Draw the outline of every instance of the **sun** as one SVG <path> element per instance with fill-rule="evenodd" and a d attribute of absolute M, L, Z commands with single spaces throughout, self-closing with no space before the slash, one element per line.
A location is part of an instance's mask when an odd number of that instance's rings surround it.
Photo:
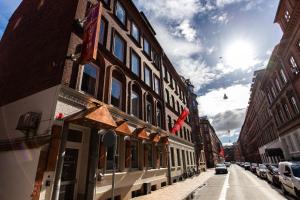
<path fill-rule="evenodd" d="M 251 44 L 245 40 L 238 40 L 229 44 L 225 51 L 224 56 L 224 64 L 229 67 L 233 69 L 247 69 L 251 67 L 256 64 L 257 61 L 256 61 L 253 48 Z"/>

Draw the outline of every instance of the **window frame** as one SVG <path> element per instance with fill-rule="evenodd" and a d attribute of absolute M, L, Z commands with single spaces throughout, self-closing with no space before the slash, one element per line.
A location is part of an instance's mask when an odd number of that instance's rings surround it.
<path fill-rule="evenodd" d="M 144 64 L 144 83 L 151 88 L 153 88 L 152 77 L 152 71 L 150 67 L 145 63 Z M 149 72 L 149 79 L 150 83 L 148 84 L 146 80 L 146 70 L 150 71 Z"/>
<path fill-rule="evenodd" d="M 141 33 L 140 29 L 134 21 L 131 21 L 130 30 L 130 35 L 133 39 L 135 43 L 136 42 L 140 47 L 141 39 Z M 134 37 L 133 32 L 133 27 L 135 26 L 138 32 L 138 39 Z"/>
<path fill-rule="evenodd" d="M 107 42 L 108 26 L 108 22 L 102 15 L 101 17 L 100 25 L 99 38 L 99 42 L 98 40 L 99 45 L 100 45 L 106 48 Z M 100 41 L 101 37 L 100 38 L 101 28 L 101 23 L 103 20 L 105 28 L 104 33 L 103 45 Z"/>
<path fill-rule="evenodd" d="M 155 94 L 156 92 L 159 96 L 161 93 L 161 89 L 160 78 L 156 75 L 154 73 L 153 79 L 154 77 L 154 88 Z M 158 91 L 155 90 L 157 90 L 156 86 L 157 88 L 157 82 L 158 84 Z"/>
<path fill-rule="evenodd" d="M 141 61 L 142 63 L 141 58 L 136 51 L 134 51 L 131 47 L 130 54 L 130 69 L 132 73 L 140 78 L 141 76 L 141 66 L 142 64 L 141 65 Z M 132 57 L 134 54 L 137 58 L 139 62 L 138 70 L 138 74 L 137 74 L 133 71 L 132 64 L 133 64 L 132 61 Z"/>
<path fill-rule="evenodd" d="M 118 23 L 124 27 L 122 28 L 126 28 L 127 26 L 127 17 L 128 19 L 127 14 L 127 12 L 124 5 L 118 0 L 115 1 L 114 10 L 114 15 L 117 20 Z M 117 15 L 117 8 L 119 4 L 123 10 L 125 15 L 124 20 L 124 22 L 120 19 L 119 18 Z"/>
<path fill-rule="evenodd" d="M 127 44 L 123 37 L 115 30 L 113 30 L 112 33 L 113 34 L 112 37 L 113 35 L 111 42 L 112 43 L 111 46 L 111 51 L 114 57 L 115 58 L 120 62 L 123 64 L 127 63 L 126 62 L 126 56 L 127 48 Z M 116 56 L 114 50 L 115 52 L 115 38 L 116 36 L 120 38 L 120 39 L 123 43 L 124 44 L 123 49 L 123 60 L 121 60 Z"/>
<path fill-rule="evenodd" d="M 149 58 L 151 59 L 151 46 L 149 40 L 148 42 L 148 38 L 147 40 L 144 36 L 143 39 L 143 51 L 148 57 Z M 150 52 L 145 51 L 145 41 L 148 45 L 148 51 Z"/>
<path fill-rule="evenodd" d="M 81 67 L 80 74 L 80 78 L 78 84 L 78 91 L 82 93 L 90 96 L 97 97 L 98 93 L 99 81 L 99 72 L 100 70 L 97 65 L 91 62 L 92 63 L 88 63 L 84 65 L 79 66 Z M 82 87 L 82 81 L 84 70 L 84 66 L 86 65 L 92 65 L 96 70 L 96 75 L 95 90 L 94 95 L 87 92 L 81 89 Z"/>
<path fill-rule="evenodd" d="M 123 91 L 124 93 L 123 88 L 124 90 L 123 86 L 123 82 L 122 81 L 117 79 L 117 78 L 112 76 L 111 80 L 110 95 L 110 104 L 117 108 L 121 110 L 123 110 Z M 119 82 L 121 87 L 120 100 L 119 106 L 116 106 L 112 104 L 112 91 L 111 93 L 113 85 L 113 80 L 115 80 Z"/>

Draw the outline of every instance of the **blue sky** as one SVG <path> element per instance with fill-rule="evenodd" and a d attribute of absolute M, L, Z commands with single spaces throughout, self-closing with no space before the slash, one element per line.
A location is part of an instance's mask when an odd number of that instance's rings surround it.
<path fill-rule="evenodd" d="M 199 109 L 201 116 L 208 116 L 221 140 L 226 144 L 229 140 L 226 134 L 230 129 L 231 137 L 231 142 L 237 139 L 244 117 L 249 97 L 249 93 L 252 76 L 254 71 L 265 67 L 273 47 L 279 42 L 282 33 L 278 25 L 273 23 L 279 0 L 150 0 L 133 0 L 139 9 L 144 12 L 153 26 L 157 34 L 157 38 L 179 73 L 192 81 L 195 86 L 195 91 L 198 95 Z M 0 5 L 0 36 L 1 38 L 10 16 L 22 0 L 1 0 Z M 225 92 L 229 98 L 226 100 L 222 100 Z"/>

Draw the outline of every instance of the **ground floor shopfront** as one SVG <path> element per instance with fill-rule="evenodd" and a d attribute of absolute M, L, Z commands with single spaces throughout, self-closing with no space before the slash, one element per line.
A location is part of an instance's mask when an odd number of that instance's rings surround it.
<path fill-rule="evenodd" d="M 115 195 L 117 199 L 126 199 L 145 194 L 168 185 L 168 133 L 158 128 L 148 124 L 115 108 L 90 99 L 82 94 L 68 88 L 57 86 L 17 101 L 1 108 L 0 128 L 4 131 L 1 136 L 0 155 L 2 171 L 0 185 L 2 190 L 0 199 L 50 199 L 56 196 L 60 199 L 110 199 L 112 192 L 112 173 L 114 164 L 116 169 L 115 184 Z M 24 137 L 24 132 L 16 130 L 20 115 L 27 112 L 40 113 L 40 122 L 37 130 L 27 133 Z M 107 147 L 103 144 L 102 138 L 107 130 L 114 130 L 117 136 L 116 159 L 113 159 L 113 148 Z M 187 164 L 188 168 L 193 164 Z"/>
<path fill-rule="evenodd" d="M 263 162 L 270 163 L 277 163 L 283 160 L 300 160 L 300 127 L 283 135 L 282 135 L 277 139 L 259 148 L 260 155 Z"/>

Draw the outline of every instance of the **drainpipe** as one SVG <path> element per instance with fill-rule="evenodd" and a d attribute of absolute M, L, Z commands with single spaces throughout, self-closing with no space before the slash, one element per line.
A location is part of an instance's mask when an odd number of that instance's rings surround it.
<path fill-rule="evenodd" d="M 56 166 L 54 183 L 53 187 L 52 200 L 57 200 L 59 199 L 59 195 L 61 183 L 61 179 L 63 167 L 64 158 L 67 139 L 69 126 L 69 123 L 65 122 L 63 122 L 63 124 L 61 132 L 61 142 L 60 144 L 58 158 Z"/>

